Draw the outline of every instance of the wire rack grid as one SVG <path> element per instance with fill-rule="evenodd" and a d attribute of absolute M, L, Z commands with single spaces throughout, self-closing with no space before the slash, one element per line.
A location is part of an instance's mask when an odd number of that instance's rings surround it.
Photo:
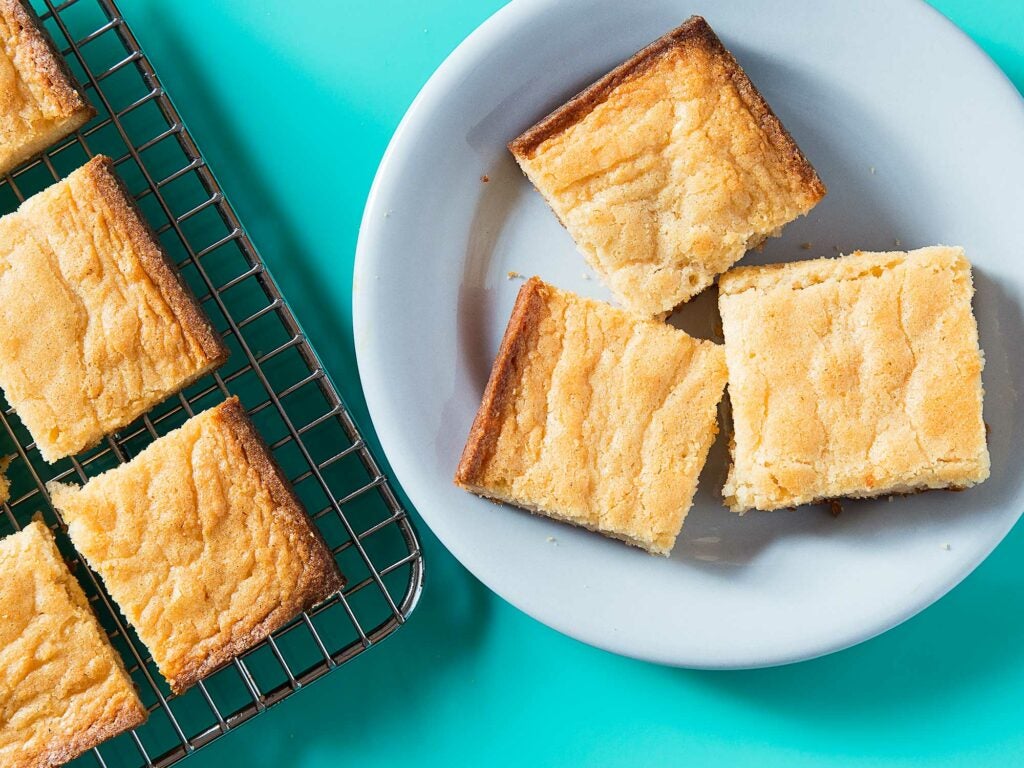
<path fill-rule="evenodd" d="M 147 723 L 100 746 L 78 759 L 75 765 L 168 767 L 376 644 L 400 627 L 415 607 L 423 583 L 423 560 L 415 529 L 282 296 L 113 0 L 33 0 L 35 10 L 99 115 L 70 138 L 0 180 L 0 212 L 6 212 L 99 153 L 110 156 L 164 246 L 232 351 L 227 364 L 92 450 L 52 466 L 44 462 L 8 403 L 0 403 L 0 451 L 14 455 L 7 472 L 12 492 L 0 518 L 0 535 L 13 532 L 42 512 L 151 712 Z M 349 579 L 345 589 L 179 696 L 172 695 L 146 651 L 102 587 L 100 580 L 76 555 L 44 489 L 48 480 L 74 479 L 81 482 L 132 457 L 153 440 L 231 394 L 238 395 Z"/>

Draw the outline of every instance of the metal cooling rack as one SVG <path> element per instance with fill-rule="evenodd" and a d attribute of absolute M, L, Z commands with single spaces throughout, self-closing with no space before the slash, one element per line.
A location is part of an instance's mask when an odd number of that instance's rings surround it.
<path fill-rule="evenodd" d="M 168 767 L 373 646 L 400 627 L 416 605 L 422 587 L 423 559 L 414 527 L 361 436 L 338 393 L 235 214 L 113 0 L 34 0 L 40 17 L 99 114 L 76 135 L 4 177 L 0 185 L 0 213 L 12 210 L 23 200 L 101 153 L 111 156 L 148 220 L 232 351 L 227 364 L 90 451 L 52 466 L 44 462 L 11 408 L 0 403 L 0 452 L 15 455 L 8 470 L 12 499 L 2 507 L 0 536 L 18 530 L 40 511 L 56 533 L 59 543 L 151 712 L 148 723 L 99 746 L 74 765 Z M 103 589 L 97 576 L 78 560 L 43 486 L 49 479 L 82 481 L 132 457 L 154 439 L 231 394 L 238 394 L 332 550 L 349 583 L 344 590 L 178 697 L 171 694 L 148 654 Z"/>

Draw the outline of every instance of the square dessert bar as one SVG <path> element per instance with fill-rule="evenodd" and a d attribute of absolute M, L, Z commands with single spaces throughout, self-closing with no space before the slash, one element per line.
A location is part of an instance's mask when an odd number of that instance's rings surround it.
<path fill-rule="evenodd" d="M 533 277 L 521 289 L 455 477 L 456 484 L 469 491 L 608 535 L 663 556 L 670 552 L 693 500 L 698 478 L 717 430 L 717 408 L 727 379 L 723 347 L 694 339 L 670 326 L 636 318 L 625 311 L 554 288 Z"/>
<path fill-rule="evenodd" d="M 0 542 L 0 682 L 0 765 L 15 768 L 61 765 L 107 739 L 144 722 L 148 714 L 118 656 L 89 607 L 88 600 L 63 561 L 48 528 L 37 521 Z"/>
<path fill-rule="evenodd" d="M 733 463 L 724 490 L 726 504 L 735 511 L 769 510 L 840 497 L 865 497 L 938 488 L 967 488 L 989 477 L 989 458 L 982 412 L 982 355 L 971 305 L 973 287 L 970 266 L 961 248 L 931 247 L 905 253 L 858 253 L 840 258 L 734 269 L 720 278 L 720 298 L 734 427 Z"/>
<path fill-rule="evenodd" d="M 156 440 L 131 461 L 91 479 L 82 487 L 52 483 L 47 486 L 54 504 L 63 515 L 76 548 L 100 576 L 173 690 L 178 693 L 262 640 L 296 616 L 337 592 L 345 584 L 332 556 L 235 397 L 192 418 L 181 427 Z"/>
<path fill-rule="evenodd" d="M 91 119 L 96 113 L 73 78 L 29 5 L 19 0 L 0 0 L 0 38 L 5 42 L 0 48 L 0 173 L 4 173 L 72 133 Z"/>
<path fill-rule="evenodd" d="M 108 158 L 97 156 L 66 178 L 25 201 L 17 211 L 0 218 L 0 385 L 46 460 L 51 462 L 87 449 L 225 361 L 228 352 L 119 181 Z"/>
<path fill-rule="evenodd" d="M 508 144 L 521 167 L 548 202 L 587 259 L 624 307 L 645 316 L 663 316 L 710 285 L 715 277 L 788 222 L 809 211 L 826 193 L 821 180 L 742 69 L 702 18 L 693 17 L 608 74 Z"/>

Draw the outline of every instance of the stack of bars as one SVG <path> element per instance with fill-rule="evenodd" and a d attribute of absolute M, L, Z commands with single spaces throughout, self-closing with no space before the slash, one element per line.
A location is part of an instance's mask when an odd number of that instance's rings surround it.
<path fill-rule="evenodd" d="M 174 693 L 179 693 L 345 586 L 335 560 L 237 398 L 230 397 L 151 443 L 130 461 L 78 485 L 51 482 L 47 489 L 75 548 L 100 577 Z M 82 453 L 226 362 L 229 351 L 136 206 L 109 158 L 99 155 L 0 219 L 0 386 L 43 460 L 52 463 Z M 0 544 L 0 766 L 55 766 L 144 721 L 148 713 L 76 580 L 65 564 L 49 527 L 36 520 Z M 0 33 L 6 41 L 0 56 L 0 172 L 4 173 L 82 127 L 95 113 L 30 8 L 15 0 L 0 0 Z M 0 477 L 4 502 L 9 484 Z"/>
<path fill-rule="evenodd" d="M 690 507 L 717 428 L 719 403 L 727 386 L 733 414 L 732 465 L 723 489 L 724 502 L 732 511 L 772 510 L 845 497 L 867 497 L 945 488 L 963 489 L 988 478 L 989 460 L 982 411 L 982 358 L 972 306 L 971 268 L 960 247 L 932 247 L 906 252 L 870 253 L 768 266 L 732 268 L 745 252 L 813 208 L 826 194 L 819 176 L 741 68 L 703 19 L 695 16 L 602 78 L 511 142 L 508 148 L 624 309 L 578 297 L 532 278 L 522 286 L 455 477 L 456 484 L 472 492 L 611 536 L 663 556 L 670 553 Z M 717 280 L 724 345 L 696 339 L 662 322 L 671 312 Z"/>

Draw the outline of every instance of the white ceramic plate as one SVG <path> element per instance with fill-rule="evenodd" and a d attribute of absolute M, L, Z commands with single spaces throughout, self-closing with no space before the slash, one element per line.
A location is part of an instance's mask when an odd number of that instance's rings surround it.
<path fill-rule="evenodd" d="M 1024 271 L 1024 105 L 1011 83 L 971 41 L 936 12 L 918 0 L 847 2 L 717 0 L 713 3 L 517 0 L 479 27 L 442 65 L 409 109 L 381 164 L 362 222 L 354 282 L 354 330 L 360 373 L 374 424 L 395 474 L 424 519 L 452 553 L 489 587 L 533 617 L 575 638 L 618 653 L 673 665 L 728 668 L 779 664 L 824 654 L 872 637 L 927 607 L 976 568 L 1016 521 L 1022 510 L 1022 433 L 1017 390 L 1022 378 Z M 903 499 L 848 503 L 838 519 L 819 507 L 738 517 L 723 508 L 718 497 L 727 457 L 720 439 L 702 476 L 701 488 L 671 559 L 656 558 L 611 540 L 473 497 L 450 482 L 520 283 L 506 273 L 536 274 L 562 287 L 603 299 L 609 295 L 587 272 L 568 235 L 512 162 L 504 144 L 556 105 L 694 12 L 704 15 L 772 105 L 829 186 L 829 195 L 816 209 L 743 263 L 777 262 L 863 249 L 961 244 L 975 265 L 976 311 L 987 360 L 985 413 L 991 427 L 992 479 L 965 493 L 936 492 Z M 685 311 L 687 330 L 707 333 L 715 305 L 705 296 Z"/>

